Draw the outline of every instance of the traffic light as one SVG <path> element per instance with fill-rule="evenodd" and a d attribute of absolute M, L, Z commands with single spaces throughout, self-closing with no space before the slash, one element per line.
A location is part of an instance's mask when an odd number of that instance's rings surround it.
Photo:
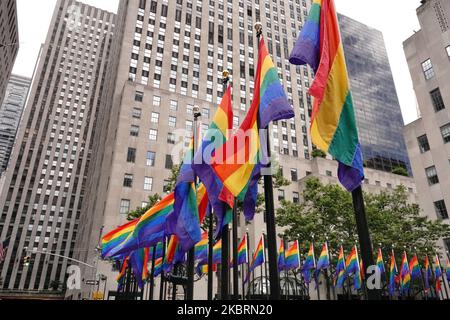
<path fill-rule="evenodd" d="M 26 268 L 27 267 L 30 265 L 31 257 L 27 256 L 23 258 L 23 264 Z"/>

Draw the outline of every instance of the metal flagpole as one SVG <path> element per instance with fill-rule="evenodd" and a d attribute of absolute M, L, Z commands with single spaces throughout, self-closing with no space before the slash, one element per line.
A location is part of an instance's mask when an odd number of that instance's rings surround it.
<path fill-rule="evenodd" d="M 264 188 L 266 212 L 266 220 L 268 243 L 268 251 L 270 279 L 270 296 L 271 300 L 280 300 L 280 287 L 277 263 L 277 254 L 275 214 L 273 188 L 273 180 L 271 175 L 264 175 Z M 271 156 L 270 139 L 269 130 L 267 128 L 266 133 L 266 142 L 267 144 L 266 149 L 268 160 Z M 262 23 L 256 22 L 255 27 L 257 33 L 258 47 L 259 48 L 260 41 L 262 33 Z M 258 129 L 260 129 L 259 120 L 259 113 L 257 118 L 258 122 Z M 267 167 L 271 167 L 270 161 Z"/>
<path fill-rule="evenodd" d="M 265 280 L 265 284 L 267 297 L 268 301 L 270 297 L 269 292 L 268 274 L 267 265 L 266 252 L 266 248 L 267 238 L 266 234 L 263 233 L 263 237 L 264 257 L 264 262 Z"/>
<path fill-rule="evenodd" d="M 419 264 L 420 272 L 421 280 L 423 291 L 423 296 L 424 300 L 427 300 L 427 295 L 428 295 L 426 291 L 424 277 L 422 271 L 422 269 Z M 415 246 L 414 250 L 415 248 L 415 255 L 417 259 L 418 257 L 417 253 L 417 249 Z"/>
<path fill-rule="evenodd" d="M 209 216 L 209 224 L 208 245 L 208 300 L 211 301 L 213 300 L 213 276 L 214 278 L 213 269 L 213 252 L 214 240 L 213 236 L 214 228 L 213 224 L 214 216 L 212 212 L 211 212 Z"/>
<path fill-rule="evenodd" d="M 238 299 L 239 297 L 239 287 L 238 264 L 237 258 L 238 254 L 238 225 L 237 221 L 238 217 L 237 212 L 237 200 L 235 199 L 234 201 L 232 227 L 232 242 L 233 248 L 232 252 L 233 256 L 233 299 Z"/>
<path fill-rule="evenodd" d="M 154 294 L 154 281 L 156 257 L 157 246 L 156 244 L 153 248 L 152 261 L 151 273 L 150 277 L 150 281 L 149 286 L 150 284 L 150 290 L 148 299 L 151 300 L 153 300 Z"/>
<path fill-rule="evenodd" d="M 160 289 L 160 295 L 159 300 L 161 301 L 163 300 L 164 290 L 165 275 L 164 274 L 164 265 L 166 253 L 166 241 L 165 237 L 164 237 L 162 245 L 162 250 L 163 263 L 161 272 Z"/>
<path fill-rule="evenodd" d="M 316 289 L 319 302 L 321 300 L 320 293 L 319 282 L 320 272 L 318 275 L 315 271 L 314 279 L 315 277 L 316 285 Z M 315 249 L 315 244 L 314 240 L 315 236 L 313 235 L 312 234 L 312 238 L 313 258 L 314 267 L 316 268 Z"/>
<path fill-rule="evenodd" d="M 436 257 L 438 263 L 439 263 L 438 267 L 440 268 L 441 272 L 441 279 L 443 283 L 444 291 L 445 291 L 446 299 L 450 299 L 449 298 L 448 292 L 444 277 L 444 272 L 441 265 L 439 256 L 437 254 Z M 443 295 L 442 293 L 443 300 L 445 300 Z"/>
<path fill-rule="evenodd" d="M 226 226 L 222 226 L 222 236 L 221 234 L 222 242 L 222 249 L 221 256 L 222 254 L 221 269 L 221 300 L 228 300 L 229 298 L 229 245 L 229 228 L 227 224 Z M 228 70 L 223 70 L 223 82 L 222 80 L 223 87 L 223 92 L 225 95 L 230 79 Z M 223 205 L 226 206 L 226 204 Z"/>
<path fill-rule="evenodd" d="M 251 264 L 250 258 L 254 256 L 252 255 L 250 255 L 250 247 L 249 234 L 249 230 L 247 227 L 246 232 L 247 252 L 247 274 L 250 278 L 250 262 Z M 249 278 L 248 293 L 249 293 L 247 299 L 250 300 L 250 294 L 251 282 Z"/>

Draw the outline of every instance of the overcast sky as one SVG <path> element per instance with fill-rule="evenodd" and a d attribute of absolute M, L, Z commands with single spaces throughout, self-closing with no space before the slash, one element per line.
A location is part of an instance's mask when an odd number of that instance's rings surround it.
<path fill-rule="evenodd" d="M 419 0 L 394 1 L 390 0 L 335 0 L 337 8 L 339 12 L 383 32 L 397 90 L 405 123 L 413 122 L 417 117 L 417 105 L 409 72 L 404 55 L 402 43 L 416 31 L 420 29 L 416 14 L 416 8 L 421 4 Z M 13 72 L 17 74 L 31 77 L 40 47 L 45 39 L 56 2 L 56 0 L 17 0 L 20 38 L 20 49 Z M 117 11 L 118 0 L 81 0 L 84 2 L 113 12 Z"/>

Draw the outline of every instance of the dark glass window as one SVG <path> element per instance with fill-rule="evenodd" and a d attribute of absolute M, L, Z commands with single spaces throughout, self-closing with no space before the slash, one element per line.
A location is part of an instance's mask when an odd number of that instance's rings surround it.
<path fill-rule="evenodd" d="M 445 109 L 445 105 L 439 88 L 436 89 L 430 92 L 430 94 L 435 111 L 437 112 L 441 110 Z"/>
<path fill-rule="evenodd" d="M 450 141 L 450 124 L 444 125 L 446 126 L 441 127 L 441 132 L 443 139 L 445 143 L 449 143 Z"/>
<path fill-rule="evenodd" d="M 430 147 L 429 142 L 427 136 L 428 135 L 424 135 L 418 138 L 418 142 L 421 153 L 424 153 L 430 150 Z"/>
<path fill-rule="evenodd" d="M 142 102 L 143 101 L 144 93 L 139 91 L 136 91 L 135 96 L 135 101 L 140 102 Z"/>
<path fill-rule="evenodd" d="M 445 220 L 449 218 L 446 206 L 444 200 L 441 200 L 434 203 L 436 213 L 439 219 Z"/>
<path fill-rule="evenodd" d="M 298 181 L 298 174 L 296 169 L 291 169 L 291 180 L 294 182 Z"/>
<path fill-rule="evenodd" d="M 434 185 L 439 183 L 439 179 L 436 168 L 437 167 L 433 166 L 426 169 L 426 174 L 429 184 L 430 185 Z"/>
<path fill-rule="evenodd" d="M 280 189 L 279 191 L 278 189 L 278 201 L 286 200 L 285 199 L 285 191 Z"/>
<path fill-rule="evenodd" d="M 133 175 L 129 174 L 125 174 L 123 184 L 124 187 L 132 188 L 133 182 Z"/>
<path fill-rule="evenodd" d="M 136 149 L 134 148 L 128 148 L 127 157 L 127 162 L 131 163 L 135 163 L 136 157 Z"/>
<path fill-rule="evenodd" d="M 168 169 L 172 169 L 173 167 L 173 163 L 172 156 L 170 155 L 166 155 L 165 168 Z"/>

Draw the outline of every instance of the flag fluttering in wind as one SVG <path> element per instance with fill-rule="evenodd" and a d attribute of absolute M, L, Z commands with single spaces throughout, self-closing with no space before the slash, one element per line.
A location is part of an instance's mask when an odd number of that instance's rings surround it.
<path fill-rule="evenodd" d="M 411 260 L 409 264 L 409 266 L 411 277 L 412 282 L 413 280 L 421 278 L 421 270 L 416 253 Z"/>
<path fill-rule="evenodd" d="M 330 264 L 330 258 L 329 254 L 328 245 L 326 242 L 323 246 L 323 248 L 317 263 L 316 272 L 316 277 L 319 275 L 320 271 L 325 269 L 329 268 Z"/>
<path fill-rule="evenodd" d="M 426 255 L 424 261 L 424 279 L 425 293 L 428 294 L 430 290 L 430 280 L 432 276 L 432 271 L 428 255 Z"/>
<path fill-rule="evenodd" d="M 436 255 L 435 258 L 435 286 L 436 292 L 440 292 L 441 290 L 441 284 L 442 270 L 440 260 L 438 255 Z"/>
<path fill-rule="evenodd" d="M 448 283 L 450 283 L 450 259 L 448 258 L 447 257 L 447 262 L 445 270 L 446 275 Z"/>
<path fill-rule="evenodd" d="M 302 268 L 301 268 L 304 280 L 307 284 L 311 283 L 311 279 L 312 271 L 316 266 L 315 256 L 314 251 L 314 246 L 315 245 L 311 244 L 306 259 L 303 264 Z"/>
<path fill-rule="evenodd" d="M 123 284 L 126 274 L 127 269 L 128 267 L 129 257 L 127 257 L 123 260 L 121 270 L 119 274 L 116 278 L 116 280 L 118 284 L 118 290 L 120 291 L 121 288 Z"/>
<path fill-rule="evenodd" d="M 163 257 L 163 243 L 161 242 L 159 242 L 156 247 L 156 251 L 155 258 L 156 260 Z M 153 260 L 153 253 L 154 247 L 152 247 L 151 249 L 150 247 L 149 257 L 149 261 Z"/>
<path fill-rule="evenodd" d="M 237 257 L 238 265 L 248 264 L 248 256 L 247 239 L 247 235 L 245 234 L 240 243 L 238 247 L 238 259 Z"/>
<path fill-rule="evenodd" d="M 179 240 L 176 235 L 172 235 L 169 240 L 166 251 L 166 255 L 164 260 L 163 263 L 163 269 L 165 273 L 166 273 L 170 272 L 177 263 L 181 263 L 185 261 L 185 253 L 181 248 L 180 243 L 179 245 Z"/>
<path fill-rule="evenodd" d="M 154 273 L 154 277 L 158 277 L 162 272 L 163 268 L 163 257 L 161 257 L 155 260 Z"/>
<path fill-rule="evenodd" d="M 265 236 L 262 236 L 259 242 L 255 252 L 246 278 L 244 282 L 247 283 L 249 279 L 251 274 L 253 273 L 255 269 L 263 264 L 264 264 L 265 260 L 264 237 Z"/>
<path fill-rule="evenodd" d="M 396 280 L 398 272 L 394 251 L 392 250 L 390 265 L 390 267 L 389 272 L 390 270 L 389 279 L 389 291 L 391 296 L 394 295 L 396 287 Z"/>
<path fill-rule="evenodd" d="M 345 270 L 346 268 L 346 264 L 343 246 L 341 246 L 339 254 L 338 261 L 336 268 L 336 273 L 335 284 L 336 288 L 342 288 L 345 280 L 346 278 L 346 274 Z"/>
<path fill-rule="evenodd" d="M 219 240 L 213 247 L 213 264 L 221 264 L 222 260 L 222 240 Z"/>
<path fill-rule="evenodd" d="M 231 130 L 233 129 L 233 111 L 231 95 L 231 88 L 229 85 L 222 98 L 221 103 L 204 138 L 200 148 L 196 152 L 192 168 L 204 185 L 207 191 L 211 205 L 213 208 L 218 224 L 215 234 L 216 239 L 222 231 L 222 228 L 230 222 L 232 217 L 231 209 L 234 205 L 234 197 L 229 193 L 227 194 L 223 187 L 223 183 L 216 176 L 211 166 L 211 157 L 217 153 L 216 150 L 220 148 L 227 140 Z M 221 154 L 223 162 L 227 154 L 226 151 Z M 220 200 L 221 193 L 226 198 L 225 201 Z"/>
<path fill-rule="evenodd" d="M 102 257 L 105 258 L 108 254 L 108 253 L 119 245 L 133 232 L 136 225 L 139 221 L 139 219 L 136 219 L 123 225 L 113 230 L 107 234 L 102 238 Z"/>
<path fill-rule="evenodd" d="M 407 294 L 409 292 L 410 288 L 411 280 L 411 276 L 406 252 L 404 252 L 402 260 L 402 264 L 400 272 L 401 287 L 401 291 L 403 294 Z"/>
<path fill-rule="evenodd" d="M 385 267 L 383 259 L 382 251 L 381 248 L 379 248 L 377 258 L 376 264 L 380 271 L 383 276 L 385 273 Z"/>
<path fill-rule="evenodd" d="M 346 269 L 345 273 L 347 278 L 350 274 L 354 274 L 354 288 L 357 290 L 361 289 L 362 283 L 360 266 L 358 254 L 356 245 L 354 246 L 350 254 L 347 258 L 346 263 Z"/>
<path fill-rule="evenodd" d="M 230 193 L 243 202 L 244 212 L 247 221 L 253 220 L 256 205 L 257 191 L 257 184 L 261 175 L 261 170 L 264 165 L 269 163 L 268 159 L 261 159 L 261 143 L 258 129 L 266 129 L 271 121 L 294 118 L 295 114 L 293 108 L 289 102 L 280 82 L 277 69 L 274 65 L 266 47 L 263 38 L 260 39 L 258 54 L 258 63 L 255 78 L 254 98 L 250 109 L 239 129 L 216 153 L 212 160 L 212 167 L 217 177 L 223 184 L 226 194 Z M 225 162 L 221 161 L 226 150 L 234 150 L 233 154 L 227 154 Z M 221 198 L 224 202 L 227 198 L 221 193 Z"/>
<path fill-rule="evenodd" d="M 162 241 L 165 235 L 165 226 L 167 217 L 173 211 L 174 197 L 174 193 L 171 193 L 146 212 L 145 214 L 140 217 L 133 230 L 122 243 L 111 249 L 104 257 L 109 258 L 129 254 L 134 251 L 141 248 L 151 247 Z"/>
<path fill-rule="evenodd" d="M 208 233 L 206 232 L 205 231 L 202 235 L 202 240 L 195 245 L 195 260 L 204 260 L 208 258 Z"/>
<path fill-rule="evenodd" d="M 130 254 L 129 261 L 134 275 L 138 285 L 141 290 L 144 286 L 144 282 L 148 277 L 148 270 L 149 252 L 149 248 L 143 248 L 135 251 Z"/>
<path fill-rule="evenodd" d="M 345 59 L 335 7 L 333 0 L 314 0 L 308 19 L 299 36 L 290 58 L 291 63 L 297 65 L 307 64 L 315 71 L 315 79 L 308 93 L 315 97 L 311 121 L 311 135 L 313 143 L 321 150 L 330 154 L 339 162 L 338 176 L 341 183 L 348 191 L 352 191 L 359 187 L 364 179 L 363 161 L 356 123 L 354 109 Z"/>
<path fill-rule="evenodd" d="M 285 270 L 294 270 L 299 268 L 300 266 L 300 259 L 299 244 L 297 239 L 285 253 Z"/>
<path fill-rule="evenodd" d="M 198 264 L 196 268 L 196 271 L 199 276 L 201 276 L 205 274 L 208 274 L 208 264 Z M 212 268 L 214 273 L 215 272 L 217 271 L 217 265 L 213 264 Z"/>
<path fill-rule="evenodd" d="M 280 243 L 280 245 L 278 253 L 278 271 L 280 272 L 284 270 L 285 270 L 286 266 L 285 261 L 285 255 L 284 240 L 282 239 Z"/>

